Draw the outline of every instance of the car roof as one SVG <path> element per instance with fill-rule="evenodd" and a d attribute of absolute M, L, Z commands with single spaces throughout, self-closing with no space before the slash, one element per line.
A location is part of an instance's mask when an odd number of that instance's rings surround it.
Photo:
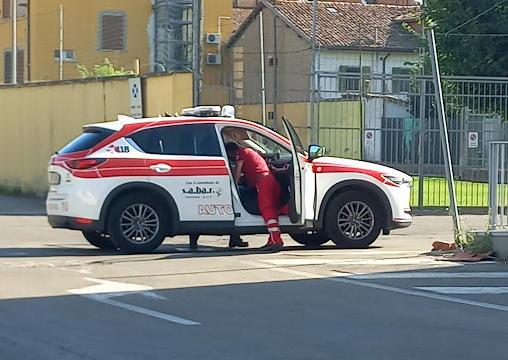
<path fill-rule="evenodd" d="M 199 123 L 227 123 L 239 125 L 241 124 L 245 125 L 249 125 L 269 131 L 274 131 L 258 123 L 253 121 L 228 117 L 207 117 L 185 116 L 163 117 L 156 117 L 136 119 L 127 116 L 119 115 L 118 120 L 106 122 L 86 124 L 83 128 L 102 128 L 115 131 L 119 131 L 127 125 L 132 130 L 136 130 L 142 128 L 147 128 L 168 125 L 172 123 L 184 124 Z"/>

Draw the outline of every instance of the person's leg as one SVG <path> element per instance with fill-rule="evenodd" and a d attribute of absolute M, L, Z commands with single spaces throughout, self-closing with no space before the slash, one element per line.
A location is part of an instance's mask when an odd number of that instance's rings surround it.
<path fill-rule="evenodd" d="M 281 231 L 279 226 L 277 205 L 279 201 L 275 201 L 277 193 L 277 182 L 273 176 L 266 176 L 259 179 L 257 185 L 259 209 L 263 217 L 269 233 L 269 237 L 267 245 L 273 245 L 282 246 L 283 242 L 281 236 Z M 279 194 L 280 192 L 280 186 L 279 188 Z"/>

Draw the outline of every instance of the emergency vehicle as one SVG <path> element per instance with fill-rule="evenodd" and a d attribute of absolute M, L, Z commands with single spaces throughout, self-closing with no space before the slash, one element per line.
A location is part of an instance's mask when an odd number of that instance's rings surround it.
<path fill-rule="evenodd" d="M 412 221 L 409 204 L 411 177 L 395 169 L 368 162 L 324 156 L 325 148 L 312 144 L 305 150 L 292 125 L 283 118 L 286 137 L 256 122 L 234 118 L 234 107 L 201 107 L 184 110 L 180 116 L 137 119 L 119 115 L 118 121 L 86 125 L 82 133 L 52 156 L 49 166 L 49 191 L 46 204 L 49 222 L 52 227 L 79 230 L 90 244 L 103 249 L 119 249 L 126 252 L 144 253 L 157 249 L 166 237 L 181 235 L 215 235 L 268 233 L 256 205 L 256 191 L 240 190 L 231 177 L 234 164 L 229 162 L 225 150 L 225 144 L 230 141 L 252 148 L 263 156 L 282 185 L 282 202 L 289 202 L 289 215 L 280 217 L 281 230 L 303 245 L 317 247 L 331 240 L 339 247 L 367 248 L 381 233 L 389 234 L 390 230 L 409 226 Z"/>

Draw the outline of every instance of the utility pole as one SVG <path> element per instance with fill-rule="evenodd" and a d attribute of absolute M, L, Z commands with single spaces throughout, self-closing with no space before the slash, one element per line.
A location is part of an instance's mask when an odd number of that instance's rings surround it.
<path fill-rule="evenodd" d="M 17 0 L 13 0 L 11 1 L 12 5 L 12 84 L 16 85 L 17 83 Z"/>
<path fill-rule="evenodd" d="M 193 106 L 198 106 L 200 103 L 201 72 L 201 56 L 200 52 L 201 44 L 201 0 L 193 0 L 192 7 L 192 29 L 193 43 L 192 60 L 193 82 Z"/>
<path fill-rule="evenodd" d="M 261 73 L 261 83 L 262 117 L 262 124 L 266 127 L 266 99 L 265 76 L 265 65 L 264 42 L 264 30 L 263 11 L 261 10 L 259 14 L 259 26 L 260 38 L 259 36 L 260 42 L 260 53 L 261 59 L 260 57 Z"/>
<path fill-rule="evenodd" d="M 441 85 L 441 79 L 437 54 L 435 39 L 434 29 L 427 29 L 427 37 L 431 58 L 432 69 L 435 91 L 435 96 L 438 113 L 438 118 L 440 126 L 440 133 L 442 150 L 445 164 L 445 172 L 448 184 L 450 203 L 449 213 L 452 215 L 453 219 L 454 230 L 456 235 L 460 233 L 460 224 L 457 204 L 456 201 L 456 195 L 450 149 L 447 124 L 446 119 L 446 115 L 444 107 L 444 102 Z"/>
<path fill-rule="evenodd" d="M 317 86 L 319 86 L 316 82 L 316 41 L 317 19 L 317 0 L 313 0 L 312 19 L 311 57 L 311 81 L 310 88 L 311 86 L 310 103 L 310 143 L 317 144 L 319 140 L 319 131 L 317 121 L 315 102 L 316 102 L 316 90 Z"/>
<path fill-rule="evenodd" d="M 60 7 L 59 16 L 60 21 L 59 28 L 59 80 L 63 80 L 63 52 L 64 52 L 63 48 L 64 40 L 64 17 L 63 6 L 61 3 Z"/>

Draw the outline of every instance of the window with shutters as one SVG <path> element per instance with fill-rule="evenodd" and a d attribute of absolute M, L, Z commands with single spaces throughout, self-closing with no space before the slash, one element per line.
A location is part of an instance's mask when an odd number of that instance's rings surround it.
<path fill-rule="evenodd" d="M 12 11 L 11 6 L 12 8 L 12 0 L 2 0 L 2 18 L 7 19 L 12 17 Z M 29 0 L 17 0 L 17 18 L 25 17 L 27 15 L 28 1 Z"/>
<path fill-rule="evenodd" d="M 126 18 L 124 13 L 118 12 L 104 12 L 100 14 L 99 35 L 99 50 L 107 51 L 110 50 L 126 50 Z"/>
<path fill-rule="evenodd" d="M 11 0 L 3 0 L 2 7 L 2 18 L 7 19 L 7 18 L 11 18 Z"/>
<path fill-rule="evenodd" d="M 12 51 L 13 50 L 9 49 L 4 51 L 4 83 L 9 84 L 13 83 Z M 24 50 L 18 50 L 17 55 L 17 83 L 24 83 Z"/>

